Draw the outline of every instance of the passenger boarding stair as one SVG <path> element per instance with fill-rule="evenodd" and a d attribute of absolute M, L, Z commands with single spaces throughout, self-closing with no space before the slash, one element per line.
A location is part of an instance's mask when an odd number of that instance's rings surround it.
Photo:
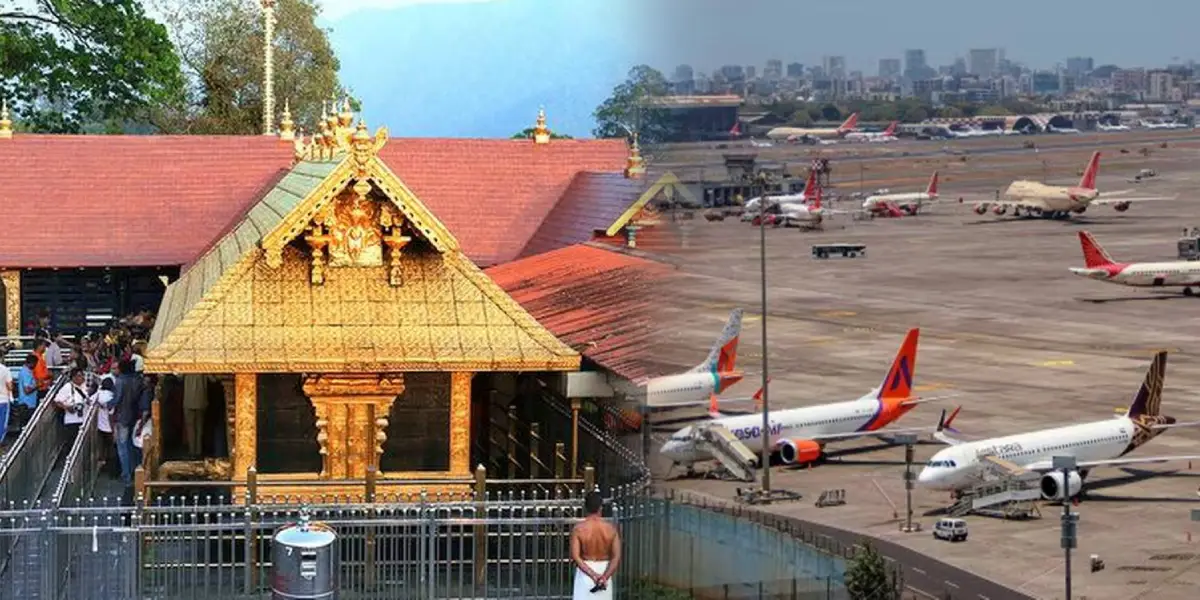
<path fill-rule="evenodd" d="M 1037 503 L 1041 499 L 1040 476 L 1036 473 L 1027 471 L 1008 461 L 990 455 L 982 457 L 979 482 L 964 492 L 948 511 L 949 516 L 958 517 L 973 513 L 983 515 L 1009 519 L 1041 518 Z"/>
<path fill-rule="evenodd" d="M 758 457 L 736 438 L 729 429 L 719 424 L 711 423 L 699 427 L 697 431 L 697 442 L 700 449 L 709 453 L 731 474 L 737 479 L 746 482 L 754 482 L 756 478 L 754 464 Z"/>

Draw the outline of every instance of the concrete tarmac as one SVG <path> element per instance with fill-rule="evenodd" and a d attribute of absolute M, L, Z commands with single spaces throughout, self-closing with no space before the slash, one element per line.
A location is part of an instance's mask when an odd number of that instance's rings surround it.
<path fill-rule="evenodd" d="M 1071 185 L 1091 150 L 1079 147 L 971 157 L 942 187 L 943 198 L 967 197 L 968 204 L 945 202 L 916 217 L 862 221 L 837 217 L 820 232 L 767 228 L 770 406 L 784 408 L 857 398 L 879 384 L 908 328 L 922 328 L 915 382 L 922 395 L 958 394 L 953 398 L 920 406 L 900 421 L 899 426 L 935 425 L 943 408 L 964 407 L 955 424 L 967 437 L 986 437 L 1106 418 L 1128 407 L 1156 350 L 1170 349 L 1162 409 L 1182 422 L 1200 421 L 1200 401 L 1192 392 L 1200 382 L 1200 298 L 1185 298 L 1176 290 L 1126 288 L 1074 277 L 1067 268 L 1084 264 L 1076 232 L 1089 229 L 1118 261 L 1172 260 L 1181 228 L 1200 224 L 1197 197 L 1199 145 L 1180 141 L 1144 154 L 1105 151 L 1099 185 L 1103 190 L 1136 189 L 1131 195 L 1178 196 L 1173 200 L 1139 203 L 1123 214 L 1101 206 L 1070 222 L 975 215 L 968 203 L 1008 183 L 1018 173 L 1037 179 L 1044 159 L 1055 166 L 1048 179 Z M 1042 506 L 1043 519 L 1020 522 L 969 516 L 970 540 L 957 544 L 933 540 L 930 530 L 948 495 L 919 490 L 913 494 L 914 513 L 924 532 L 900 533 L 905 510 L 903 450 L 868 441 L 831 445 L 832 460 L 810 469 L 773 468 L 772 485 L 806 493 L 804 501 L 769 507 L 780 513 L 873 535 L 1040 598 L 1063 597 L 1064 559 L 1059 544 L 1058 507 Z M 1200 472 L 1187 463 L 1092 471 L 1088 498 L 1080 505 L 1079 546 L 1073 555 L 1074 597 L 1101 600 L 1133 598 L 1192 599 L 1200 595 L 1200 531 L 1190 520 L 1190 509 L 1200 508 Z M 659 301 L 663 361 L 686 369 L 700 361 L 733 306 L 746 308 L 738 363 L 748 374 L 728 395 L 748 396 L 758 389 L 762 358 L 758 228 L 732 220 L 710 223 L 698 218 L 677 223 L 685 240 L 680 262 L 684 280 Z M 893 192 L 917 191 L 932 169 L 906 156 L 872 165 L 873 181 L 917 181 L 916 186 L 889 185 Z M 1200 454 L 1200 427 L 1171 430 L 1135 452 L 1134 456 Z M 809 255 L 812 243 L 859 242 L 868 245 L 867 258 L 816 260 Z M 740 483 L 685 478 L 663 484 L 728 499 Z M 848 505 L 819 509 L 812 504 L 824 489 L 845 489 Z M 858 172 L 835 169 L 835 192 L 858 190 Z M 925 583 L 931 595 L 953 592 L 965 583 L 932 576 Z M 1162 174 L 1138 185 L 1126 181 L 1145 165 Z M 1107 563 L 1105 571 L 1088 573 L 1088 557 L 1095 553 Z M 916 462 L 925 462 L 941 445 L 919 445 Z M 661 479 L 669 465 L 652 465 Z"/>

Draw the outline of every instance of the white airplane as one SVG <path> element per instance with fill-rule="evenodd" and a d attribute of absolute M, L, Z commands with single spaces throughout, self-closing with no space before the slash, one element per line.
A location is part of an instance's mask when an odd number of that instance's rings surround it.
<path fill-rule="evenodd" d="M 908 333 L 890 368 L 879 386 L 858 400 L 775 411 L 769 414 L 770 432 L 775 451 L 786 464 L 803 464 L 817 461 L 822 456 L 824 446 L 831 442 L 871 436 L 887 439 L 888 435 L 900 433 L 929 432 L 931 427 L 882 430 L 918 405 L 938 398 L 919 399 L 911 397 L 918 345 L 919 329 L 912 329 Z M 714 458 L 699 445 L 697 426 L 693 425 L 679 430 L 662 446 L 660 453 L 677 465 L 683 466 L 690 471 L 695 463 Z M 716 413 L 710 422 L 724 426 L 752 452 L 761 452 L 763 443 L 761 414 L 726 416 Z"/>
<path fill-rule="evenodd" d="M 987 213 L 990 208 L 995 215 L 1003 215 L 1012 207 L 1014 217 L 1035 217 L 1055 219 L 1068 219 L 1074 214 L 1082 214 L 1092 205 L 1111 205 L 1119 213 L 1129 209 L 1133 202 L 1168 199 L 1163 197 L 1151 197 L 1139 198 L 1120 197 L 1129 190 L 1108 193 L 1116 198 L 1100 198 L 1101 192 L 1095 187 L 1101 153 L 1097 151 L 1092 156 L 1078 186 L 1051 186 L 1043 183 L 1025 180 L 1014 181 L 1005 192 L 1005 198 L 998 201 L 982 201 L 975 204 L 974 211 L 981 215 Z"/>
<path fill-rule="evenodd" d="M 1088 231 L 1081 231 L 1078 233 L 1085 261 L 1085 268 L 1070 268 L 1071 272 L 1081 277 L 1133 287 L 1183 287 L 1184 296 L 1193 296 L 1193 286 L 1200 286 L 1200 262 L 1190 261 L 1178 261 L 1143 263 L 1116 263 Z"/>
<path fill-rule="evenodd" d="M 1068 127 L 1066 128 L 1061 128 L 1055 127 L 1051 125 L 1047 125 L 1047 132 L 1049 133 L 1072 134 L 1076 134 L 1080 133 L 1080 129 Z"/>
<path fill-rule="evenodd" d="M 1097 124 L 1097 129 L 1101 131 L 1113 132 L 1120 131 L 1130 131 L 1131 129 L 1129 126 L 1121 124 L 1113 125 L 1109 125 L 1102 122 Z"/>
<path fill-rule="evenodd" d="M 814 143 L 843 138 L 854 131 L 858 120 L 858 113 L 854 113 L 841 125 L 836 128 L 813 128 L 779 127 L 771 129 L 766 135 L 770 140 L 785 140 L 789 142 Z"/>
<path fill-rule="evenodd" d="M 767 148 L 774 147 L 773 143 L 769 141 L 761 141 L 751 138 L 750 143 L 752 147 L 763 148 Z"/>
<path fill-rule="evenodd" d="M 898 139 L 895 134 L 896 129 L 898 125 L 899 121 L 893 121 L 883 132 L 859 132 L 857 131 L 846 134 L 845 140 L 851 142 L 870 142 L 881 143 L 895 141 Z"/>
<path fill-rule="evenodd" d="M 1173 122 L 1162 122 L 1141 120 L 1140 123 L 1141 127 L 1149 129 L 1185 129 L 1189 126 L 1183 123 Z"/>
<path fill-rule="evenodd" d="M 736 356 L 743 313 L 740 307 L 732 311 L 722 332 L 712 347 L 704 362 L 683 373 L 650 379 L 646 384 L 646 405 L 650 410 L 676 408 L 703 405 L 709 402 L 710 396 L 721 393 L 729 387 L 743 378 L 744 374 L 736 369 Z"/>
<path fill-rule="evenodd" d="M 870 196 L 864 200 L 862 208 L 869 213 L 876 215 L 889 215 L 900 216 L 901 214 L 916 215 L 925 202 L 935 202 L 938 197 L 938 189 L 939 173 L 935 171 L 932 175 L 926 190 L 922 192 L 891 194 L 879 194 Z"/>
<path fill-rule="evenodd" d="M 918 475 L 917 483 L 932 489 L 959 492 L 980 481 L 984 458 L 988 457 L 1015 475 L 1031 472 L 1042 473 L 1041 490 L 1045 499 L 1061 499 L 1065 487 L 1069 499 L 1079 494 L 1090 471 L 1098 467 L 1199 460 L 1200 455 L 1122 458 L 1169 428 L 1200 425 L 1200 423 L 1177 423 L 1175 418 L 1159 414 L 1167 354 L 1161 351 L 1155 357 L 1143 383 L 1127 412 L 1109 419 L 969 442 L 951 438 L 941 431 L 934 435 L 951 446 L 936 453 Z M 1078 467 L 1065 482 L 1062 472 L 1053 470 L 1053 456 L 1074 456 Z"/>

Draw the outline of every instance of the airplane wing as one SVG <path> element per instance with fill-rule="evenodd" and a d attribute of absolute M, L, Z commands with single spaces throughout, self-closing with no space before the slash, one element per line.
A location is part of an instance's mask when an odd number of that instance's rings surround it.
<path fill-rule="evenodd" d="M 1090 461 L 1077 461 L 1077 468 L 1088 468 L 1158 463 L 1177 462 L 1200 460 L 1200 455 L 1181 455 L 1179 456 L 1139 457 L 1131 458 L 1120 458 Z M 1044 473 L 1055 470 L 1050 461 L 1040 461 L 1026 466 L 1026 470 Z"/>
<path fill-rule="evenodd" d="M 1090 203 L 1099 206 L 1135 202 L 1154 201 L 1175 200 L 1178 196 L 1138 197 L 1118 197 L 1114 198 L 1108 197 L 1114 194 L 1105 194 L 1105 197 L 1097 198 Z"/>
<path fill-rule="evenodd" d="M 872 431 L 862 431 L 834 434 L 824 434 L 809 437 L 812 441 L 821 442 L 826 442 L 867 437 L 874 437 L 885 440 L 898 434 L 939 432 L 948 428 L 960 410 L 956 408 L 947 420 L 945 410 L 943 410 L 937 425 L 933 426 L 898 428 L 890 428 Z"/>

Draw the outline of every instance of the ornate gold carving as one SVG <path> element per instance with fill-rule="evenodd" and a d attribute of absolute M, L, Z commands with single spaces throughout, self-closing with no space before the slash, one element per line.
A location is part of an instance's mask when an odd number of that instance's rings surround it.
<path fill-rule="evenodd" d="M 309 245 L 311 253 L 311 259 L 310 280 L 313 285 L 322 285 L 325 280 L 325 271 L 327 259 L 325 254 L 325 250 L 333 239 L 325 225 L 318 223 L 313 223 L 309 228 L 304 240 Z M 273 265 L 277 268 L 281 265 Z"/>
<path fill-rule="evenodd" d="M 234 476 L 239 479 L 245 477 L 249 468 L 256 465 L 257 445 L 257 375 L 253 373 L 236 373 L 235 378 L 235 413 Z"/>
<path fill-rule="evenodd" d="M 282 141 L 292 141 L 296 140 L 295 127 L 290 111 L 290 104 L 289 100 L 285 99 L 285 105 L 280 125 L 279 136 Z"/>
<path fill-rule="evenodd" d="M 534 140 L 536 144 L 548 144 L 552 137 L 551 132 L 548 128 L 544 107 L 540 107 L 534 129 Z"/>
<path fill-rule="evenodd" d="M 389 260 L 388 269 L 389 284 L 393 286 L 401 286 L 403 282 L 402 267 L 403 249 L 413 239 L 403 234 L 404 216 L 391 202 L 383 205 L 380 217 L 380 223 L 385 233 L 382 240 L 387 247 Z"/>
<path fill-rule="evenodd" d="M 344 194 L 314 217 L 314 229 L 319 227 L 328 232 L 328 267 L 377 267 L 383 264 L 382 238 L 380 230 L 380 205 L 366 196 L 370 189 L 370 185 L 360 181 L 355 187 L 353 196 Z M 316 270 L 316 255 L 314 246 L 314 279 Z"/>
<path fill-rule="evenodd" d="M 168 461 L 162 464 L 158 471 L 159 479 L 168 481 L 175 480 L 186 480 L 227 481 L 231 480 L 233 473 L 233 467 L 229 460 L 216 458 L 207 458 L 202 460 L 182 461 Z"/>
<path fill-rule="evenodd" d="M 630 222 L 629 225 L 640 227 L 645 227 L 654 226 L 660 224 L 660 217 L 659 213 L 652 205 L 646 204 Z"/>
<path fill-rule="evenodd" d="M 0 100 L 0 139 L 11 139 L 13 136 L 12 125 L 6 99 Z"/>
<path fill-rule="evenodd" d="M 21 335 L 21 273 L 17 270 L 0 271 L 0 281 L 4 288 L 5 312 L 5 329 L 9 337 L 16 337 Z"/>
<path fill-rule="evenodd" d="M 450 431 L 450 474 L 458 476 L 470 476 L 470 459 L 471 393 L 471 383 L 475 374 L 471 372 L 454 372 L 451 376 Z"/>
<path fill-rule="evenodd" d="M 637 131 L 632 134 L 632 142 L 625 172 L 626 178 L 636 179 L 641 177 L 646 173 L 645 160 L 641 154 Z"/>
<path fill-rule="evenodd" d="M 388 421 L 386 416 L 395 400 L 404 392 L 404 378 L 399 374 L 347 375 L 313 375 L 305 378 L 302 388 L 316 409 L 318 426 L 318 440 L 323 460 L 322 479 L 365 479 L 368 466 L 378 467 Z"/>
<path fill-rule="evenodd" d="M 350 140 L 349 147 L 356 172 L 356 177 L 365 178 L 369 171 L 369 167 L 372 160 L 386 143 L 388 138 L 387 128 L 380 128 L 373 138 L 369 135 L 365 122 L 360 120 L 356 129 Z"/>

